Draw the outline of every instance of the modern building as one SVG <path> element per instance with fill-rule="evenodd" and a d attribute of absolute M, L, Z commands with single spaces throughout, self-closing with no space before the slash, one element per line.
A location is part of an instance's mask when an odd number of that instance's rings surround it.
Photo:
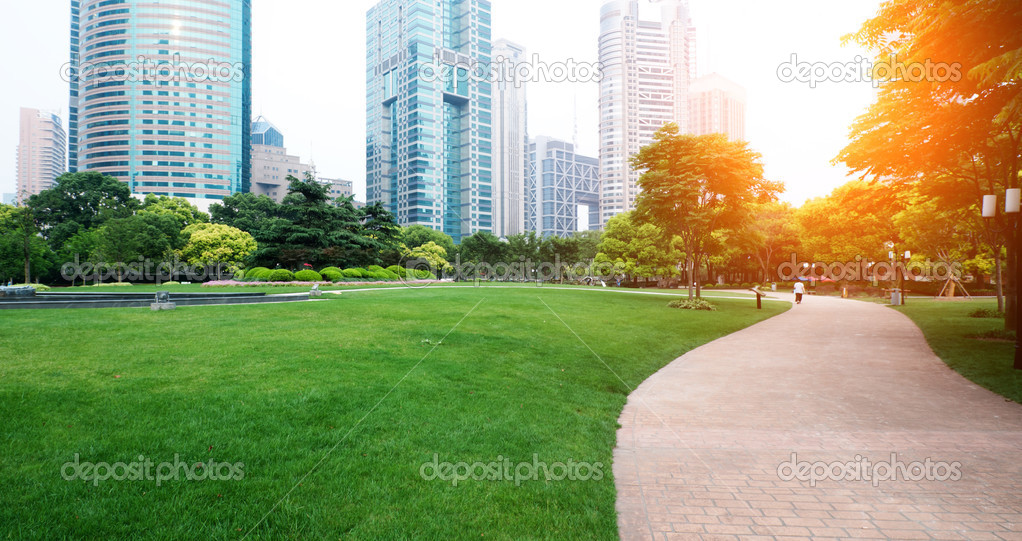
<path fill-rule="evenodd" d="M 507 237 L 523 233 L 525 229 L 525 193 L 526 148 L 528 144 L 527 121 L 527 81 L 515 79 L 515 66 L 526 61 L 526 49 L 520 45 L 501 39 L 494 42 L 492 56 L 494 65 L 500 67 L 500 75 L 494 83 L 493 138 L 493 214 L 494 234 L 499 237 Z"/>
<path fill-rule="evenodd" d="M 314 173 L 313 166 L 302 163 L 299 157 L 288 154 L 284 144 L 284 137 L 280 130 L 260 115 L 252 124 L 251 149 L 251 192 L 258 195 L 265 195 L 279 203 L 287 196 L 289 184 L 288 175 L 303 180 L 307 173 Z"/>
<path fill-rule="evenodd" d="M 689 106 L 690 110 L 690 132 L 695 135 L 718 133 L 726 134 L 732 140 L 746 140 L 745 130 L 746 126 L 746 92 L 744 88 L 715 72 L 695 79 L 690 86 Z"/>
<path fill-rule="evenodd" d="M 234 0 L 142 2 L 119 0 L 71 0 L 70 143 L 71 170 L 98 171 L 128 183 L 136 197 L 151 193 L 186 198 L 203 209 L 229 195 L 250 190 L 251 68 L 251 0 Z"/>
<path fill-rule="evenodd" d="M 552 236 L 568 237 L 579 231 L 600 229 L 600 198 L 599 159 L 576 154 L 573 144 L 547 137 L 537 137 L 530 141 L 528 152 L 528 169 L 526 179 L 526 229 L 535 231 L 545 237 Z"/>
<path fill-rule="evenodd" d="M 324 178 L 318 178 L 319 181 L 328 187 L 330 197 L 334 199 L 341 197 L 350 197 L 354 195 L 353 182 L 349 180 Z"/>
<path fill-rule="evenodd" d="M 29 108 L 20 108 L 20 133 L 17 151 L 17 177 L 16 200 L 21 203 L 30 197 L 54 186 L 57 178 L 66 172 L 67 162 L 66 148 L 67 138 L 61 118 L 58 114 Z"/>
<path fill-rule="evenodd" d="M 2 193 L 2 203 L 5 205 L 17 205 L 17 194 L 13 193 Z"/>
<path fill-rule="evenodd" d="M 654 5 L 643 4 L 642 9 L 660 8 L 659 19 L 640 12 L 639 0 L 612 0 L 602 5 L 599 56 L 603 71 L 600 89 L 600 139 L 601 223 L 605 224 L 613 216 L 632 209 L 639 191 L 637 184 L 639 176 L 629 165 L 629 159 L 652 140 L 654 133 L 668 123 L 676 123 L 683 134 L 689 130 L 688 92 L 695 72 L 695 30 L 691 23 L 686 0 L 665 0 Z"/>
<path fill-rule="evenodd" d="M 478 231 L 494 231 L 493 142 L 493 85 L 490 77 L 474 75 L 473 68 L 486 73 L 491 63 L 491 6 L 489 0 L 382 0 L 367 12 L 367 202 L 380 202 L 395 215 L 401 226 L 422 225 L 443 231 L 457 240 Z"/>

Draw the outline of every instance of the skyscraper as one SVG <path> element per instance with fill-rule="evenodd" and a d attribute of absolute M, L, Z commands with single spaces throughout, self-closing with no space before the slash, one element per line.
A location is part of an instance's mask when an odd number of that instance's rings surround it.
<path fill-rule="evenodd" d="M 70 152 L 72 169 L 102 172 L 128 183 L 135 195 L 153 194 L 188 198 L 202 209 L 234 193 L 250 190 L 251 54 L 251 0 L 144 2 L 120 0 L 72 0 L 70 82 Z"/>
<path fill-rule="evenodd" d="M 52 187 L 58 177 L 66 171 L 66 135 L 60 116 L 56 114 L 28 108 L 20 108 L 20 134 L 17 152 L 17 200 L 20 204 L 30 196 Z"/>
<path fill-rule="evenodd" d="M 501 238 L 523 233 L 525 229 L 524 193 L 526 168 L 527 120 L 526 82 L 507 75 L 515 73 L 515 66 L 526 61 L 526 50 L 521 46 L 502 39 L 494 43 L 492 54 L 494 65 L 502 68 L 502 75 L 494 82 L 493 141 L 493 160 L 494 234 Z"/>
<path fill-rule="evenodd" d="M 690 88 L 690 130 L 692 134 L 699 135 L 715 133 L 723 133 L 733 140 L 745 140 L 746 115 L 746 92 L 744 88 L 715 72 L 694 80 Z"/>
<path fill-rule="evenodd" d="M 651 141 L 655 132 L 671 121 L 678 124 L 682 132 L 688 131 L 688 95 L 690 82 L 695 72 L 695 30 L 690 21 L 686 0 L 663 0 L 659 20 L 643 19 L 638 0 L 612 0 L 602 5 L 599 59 L 604 69 L 600 92 L 600 142 L 601 220 L 604 225 L 613 216 L 632 209 L 639 191 L 637 184 L 639 176 L 629 165 L 629 158 Z"/>
<path fill-rule="evenodd" d="M 486 0 L 382 0 L 367 12 L 367 203 L 381 202 L 395 215 L 402 226 L 422 225 L 446 232 L 457 241 L 477 231 L 494 231 L 493 189 L 493 86 L 489 72 L 491 61 L 490 1 Z"/>
<path fill-rule="evenodd" d="M 600 198 L 599 159 L 576 154 L 573 144 L 547 137 L 537 137 L 530 142 L 528 152 L 528 167 L 526 181 L 526 226 L 528 230 L 535 231 L 545 237 L 550 236 L 567 237 L 580 230 L 600 229 L 599 210 Z"/>

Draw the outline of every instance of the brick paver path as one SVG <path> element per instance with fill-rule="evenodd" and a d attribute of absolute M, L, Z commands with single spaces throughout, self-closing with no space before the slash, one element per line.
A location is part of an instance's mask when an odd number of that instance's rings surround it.
<path fill-rule="evenodd" d="M 1022 407 L 975 385 L 948 369 L 929 349 L 920 331 L 905 316 L 880 305 L 812 296 L 790 312 L 688 353 L 653 376 L 632 393 L 621 417 L 614 466 L 620 535 L 623 540 L 726 539 L 937 539 L 1022 540 Z M 932 480 L 908 481 L 900 470 L 897 480 L 858 481 L 853 467 L 823 473 L 823 464 L 872 462 L 925 467 L 929 458 Z M 779 468 L 784 462 L 817 463 L 824 479 L 815 484 L 792 477 L 799 469 Z M 937 480 L 960 471 L 960 480 Z M 884 475 L 884 465 L 876 464 L 877 473 Z"/>

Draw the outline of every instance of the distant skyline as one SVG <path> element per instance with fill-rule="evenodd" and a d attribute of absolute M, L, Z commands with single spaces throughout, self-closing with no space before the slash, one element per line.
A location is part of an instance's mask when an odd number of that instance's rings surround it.
<path fill-rule="evenodd" d="M 800 205 L 808 198 L 823 196 L 848 180 L 844 168 L 829 163 L 847 142 L 848 125 L 870 105 L 876 93 L 869 83 L 825 82 L 812 89 L 805 83 L 779 81 L 776 70 L 794 54 L 807 62 L 852 62 L 868 53 L 855 47 L 841 47 L 840 37 L 857 29 L 876 12 L 881 0 L 828 5 L 806 1 L 768 2 L 749 0 L 690 0 L 693 22 L 697 29 L 698 75 L 718 72 L 746 88 L 748 95 L 748 137 L 752 148 L 763 154 L 768 178 L 785 182 L 788 192 L 781 199 Z M 297 0 L 285 3 L 253 0 L 253 116 L 264 115 L 283 131 L 289 151 L 315 163 L 321 176 L 353 180 L 357 198 L 365 197 L 365 13 L 377 0 Z M 60 78 L 61 68 L 68 60 L 70 8 L 67 0 L 12 3 L 9 16 L 0 21 L 0 42 L 4 63 L 13 83 L 0 88 L 0 192 L 15 191 L 19 107 L 59 111 L 66 122 L 68 111 L 68 84 Z M 601 0 L 493 0 L 493 36 L 520 43 L 544 62 L 596 62 Z M 529 135 L 575 140 L 576 111 L 579 153 L 598 155 L 598 89 L 595 83 L 531 83 L 529 90 Z"/>

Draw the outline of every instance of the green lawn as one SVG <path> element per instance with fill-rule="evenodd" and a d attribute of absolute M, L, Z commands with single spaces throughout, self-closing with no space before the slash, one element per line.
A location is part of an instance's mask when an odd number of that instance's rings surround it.
<path fill-rule="evenodd" d="M 617 539 L 611 460 L 618 417 L 630 390 L 671 360 L 693 348 L 789 308 L 785 303 L 766 303 L 760 312 L 747 300 L 719 300 L 720 312 L 668 310 L 666 297 L 617 293 L 595 294 L 535 288 L 433 288 L 326 295 L 320 303 L 182 308 L 167 313 L 138 309 L 0 311 L 0 414 L 3 436 L 0 451 L 0 539 L 242 539 L 314 539 Z M 145 458 L 156 464 L 175 461 L 237 463 L 244 479 L 214 481 L 178 480 L 65 481 L 74 471 L 62 467 L 77 454 L 80 462 L 130 463 Z M 512 473 L 523 464 L 585 462 L 603 473 L 599 481 L 462 481 L 426 480 L 419 471 L 436 456 L 441 463 L 509 461 Z"/>
<path fill-rule="evenodd" d="M 968 301 L 940 301 L 910 298 L 906 306 L 896 308 L 911 318 L 922 330 L 935 353 L 954 370 L 974 382 L 1016 402 L 1022 402 L 1022 371 L 1013 370 L 1014 341 L 976 339 L 979 335 L 1004 329 L 1004 320 L 999 318 L 972 318 L 968 314 L 980 309 L 996 310 L 996 301 L 987 299 Z"/>

